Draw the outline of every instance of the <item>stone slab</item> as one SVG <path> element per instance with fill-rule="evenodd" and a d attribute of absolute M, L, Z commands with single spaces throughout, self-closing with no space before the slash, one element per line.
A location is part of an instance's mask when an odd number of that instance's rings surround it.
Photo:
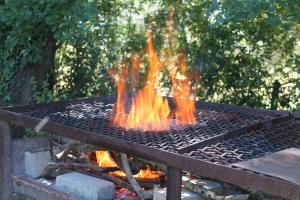
<path fill-rule="evenodd" d="M 233 165 L 235 166 L 263 174 L 279 178 L 300 185 L 300 148 L 290 148 L 281 151 L 264 156 L 253 159 L 235 164 Z"/>
<path fill-rule="evenodd" d="M 55 187 L 62 191 L 70 193 L 80 197 L 81 199 L 92 200 L 113 200 L 115 195 L 115 185 L 111 182 L 90 176 L 75 172 L 71 172 L 63 175 L 58 176 L 56 179 Z"/>

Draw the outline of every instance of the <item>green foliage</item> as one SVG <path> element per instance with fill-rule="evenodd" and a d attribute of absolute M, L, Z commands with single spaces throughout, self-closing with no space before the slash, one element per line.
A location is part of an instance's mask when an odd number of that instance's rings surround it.
<path fill-rule="evenodd" d="M 103 1 L 69 0 L 6 0 L 0 7 L 0 104 L 8 104 L 11 100 L 10 90 L 11 86 L 10 80 L 18 73 L 19 69 L 41 61 L 41 57 L 48 33 L 53 33 L 58 48 L 56 52 L 55 65 L 49 73 L 48 79 L 44 81 L 41 89 L 35 91 L 33 95 L 36 102 L 42 102 L 84 96 L 103 95 L 114 91 L 114 85 L 108 74 L 109 69 L 128 59 L 132 51 L 142 51 L 145 47 L 146 33 L 146 23 L 151 23 L 155 38 L 155 48 L 161 49 L 165 40 L 164 33 L 169 7 L 173 6 L 175 10 L 175 20 L 179 47 L 184 49 L 188 56 L 188 63 L 190 68 L 197 68 L 201 73 L 201 87 L 198 93 L 199 98 L 213 101 L 276 109 L 299 110 L 300 102 L 300 40 L 299 28 L 300 16 L 300 2 L 283 0 L 278 1 L 256 0 L 240 0 L 236 1 L 228 0 L 194 0 L 181 2 L 168 0 L 154 1 L 119 0 Z M 171 87 L 167 80 L 163 85 L 167 87 Z"/>
<path fill-rule="evenodd" d="M 41 0 L 7 0 L 0 7 L 0 64 L 1 68 L 0 79 L 1 83 L 0 88 L 0 103 L 3 104 L 9 103 L 11 98 L 10 93 L 12 88 L 9 81 L 18 73 L 19 69 L 42 61 L 41 60 L 42 51 L 46 41 L 46 37 L 49 33 L 53 33 L 58 44 L 64 42 L 65 38 L 69 38 L 71 33 L 76 36 L 76 34 L 71 31 L 77 30 L 77 24 L 80 22 L 85 22 L 90 19 L 91 15 L 96 14 L 95 10 L 90 3 L 78 0 L 73 1 L 63 0 Z M 76 37 L 82 37 L 78 33 Z M 83 29 L 85 27 L 79 27 Z"/>
<path fill-rule="evenodd" d="M 278 102 L 274 108 L 295 109 L 299 103 L 299 87 L 296 86 L 299 81 L 299 63 L 297 63 L 297 58 L 300 54 L 299 49 L 299 15 L 294 8 L 300 8 L 300 2 L 280 1 L 275 2 L 250 0 L 246 1 L 213 1 L 190 1 L 180 5 L 178 15 L 178 21 L 182 20 L 185 28 L 191 36 L 185 40 L 186 46 L 188 50 L 191 63 L 199 67 L 202 73 L 202 88 L 199 94 L 203 98 L 221 102 L 260 107 L 271 108 L 272 94 L 275 81 L 278 80 L 280 84 L 279 92 L 273 100 Z M 288 69 L 288 75 L 283 71 Z"/>
<path fill-rule="evenodd" d="M 27 195 L 24 195 L 16 193 L 17 194 L 13 194 L 13 198 L 11 199 L 16 200 L 36 200 L 34 198 L 26 196 Z"/>
<path fill-rule="evenodd" d="M 42 90 L 38 90 L 35 88 L 34 87 L 33 99 L 35 99 L 36 103 L 38 103 L 51 102 L 55 100 L 53 93 L 54 92 L 49 89 L 49 80 L 47 79 L 43 81 L 43 83 Z M 32 81 L 34 86 L 35 84 L 36 86 L 34 79 Z M 59 98 L 62 99 L 63 99 L 63 97 Z"/>
<path fill-rule="evenodd" d="M 40 136 L 44 136 L 48 135 L 48 133 L 44 131 L 36 131 L 33 129 L 26 128 L 24 132 L 24 133 L 23 137 L 27 137 Z"/>

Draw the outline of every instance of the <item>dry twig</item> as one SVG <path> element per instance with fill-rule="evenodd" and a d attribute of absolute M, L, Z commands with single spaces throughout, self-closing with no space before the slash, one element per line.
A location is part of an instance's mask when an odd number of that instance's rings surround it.
<path fill-rule="evenodd" d="M 134 189 L 135 192 L 143 199 L 152 199 L 153 195 L 153 190 L 148 190 L 146 191 L 140 187 L 140 186 L 134 177 L 131 171 L 128 161 L 127 155 L 123 153 L 121 153 L 121 157 L 123 169 L 124 172 L 126 173 L 128 180 Z"/>

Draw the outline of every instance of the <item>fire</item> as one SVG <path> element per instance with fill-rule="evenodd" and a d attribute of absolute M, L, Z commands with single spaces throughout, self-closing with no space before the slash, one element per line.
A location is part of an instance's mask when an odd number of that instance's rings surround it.
<path fill-rule="evenodd" d="M 115 162 L 111 157 L 110 153 L 107 151 L 96 151 L 96 158 L 98 166 L 105 168 L 110 167 L 118 167 L 118 166 Z M 122 171 L 116 171 L 112 173 L 115 175 L 120 176 L 126 176 L 126 174 Z"/>
<path fill-rule="evenodd" d="M 174 9 L 170 9 L 168 19 L 167 29 L 168 35 L 168 68 L 169 70 L 174 92 L 174 101 L 177 109 L 175 113 L 176 117 L 176 123 L 184 125 L 185 124 L 196 124 L 195 109 L 195 101 L 190 98 L 192 93 L 190 84 L 192 77 L 189 76 L 186 66 L 186 56 L 182 51 L 177 58 L 174 54 L 173 56 L 172 45 L 174 42 Z M 176 66 L 177 63 L 177 68 Z"/>
<path fill-rule="evenodd" d="M 111 157 L 109 152 L 107 151 L 96 151 L 96 157 L 98 166 L 105 168 L 110 167 L 118 167 L 114 160 Z M 141 169 L 138 174 L 134 175 L 135 178 L 146 179 L 156 179 L 160 177 L 160 175 L 156 172 L 151 170 L 149 166 L 148 165 L 146 169 Z M 117 171 L 109 173 L 112 175 L 123 177 L 126 177 L 126 174 L 122 171 Z"/>
<path fill-rule="evenodd" d="M 139 128 L 145 130 L 160 130 L 167 129 L 170 119 L 171 110 L 169 106 L 168 101 L 158 94 L 155 88 L 157 86 L 159 74 L 161 70 L 162 64 L 159 60 L 157 55 L 155 51 L 154 51 L 151 33 L 148 33 L 147 47 L 147 51 L 149 64 L 149 69 L 145 85 L 143 89 L 137 92 L 136 96 L 132 99 L 132 103 L 130 111 L 127 120 L 126 125 L 126 129 L 135 128 Z"/>
<path fill-rule="evenodd" d="M 124 68 L 120 71 L 122 72 L 115 77 L 115 78 L 117 81 L 117 95 L 118 93 L 116 108 L 116 113 L 113 120 L 115 124 L 117 124 L 121 126 L 124 126 L 126 123 L 125 108 L 125 104 L 124 104 L 126 96 L 126 77 L 128 73 L 127 70 L 127 68 Z M 113 72 L 111 72 L 111 74 L 116 74 Z"/>
<path fill-rule="evenodd" d="M 142 179 L 157 179 L 161 176 L 159 174 L 154 171 L 151 171 L 150 167 L 148 165 L 146 169 L 141 169 L 139 173 L 135 175 L 134 176 L 134 177 Z"/>
<path fill-rule="evenodd" d="M 148 60 L 148 71 L 144 87 L 135 93 L 131 100 L 131 106 L 128 115 L 125 113 L 126 95 L 126 86 L 127 68 L 123 68 L 116 78 L 118 95 L 115 114 L 113 118 L 114 124 L 120 127 L 124 127 L 126 130 L 136 128 L 144 131 L 151 130 L 156 130 L 156 131 L 169 129 L 170 125 L 175 118 L 176 125 L 196 124 L 195 109 L 195 101 L 191 99 L 192 94 L 191 85 L 191 78 L 190 78 L 186 68 L 186 56 L 182 53 L 178 56 L 174 56 L 171 49 L 172 43 L 172 30 L 169 30 L 169 45 L 167 62 L 163 61 L 154 49 L 152 34 L 149 30 L 147 37 L 147 47 L 146 51 Z M 167 99 L 161 96 L 158 91 L 160 73 L 166 68 L 169 70 L 172 84 L 176 109 L 175 113 L 172 112 Z M 131 84 L 135 92 L 135 90 L 137 81 L 136 80 L 140 66 L 140 59 L 137 53 L 132 54 L 131 69 Z M 173 18 L 171 12 L 169 19 L 169 29 L 172 29 L 173 25 Z"/>
<path fill-rule="evenodd" d="M 174 69 L 170 69 L 171 79 L 174 89 L 174 99 L 177 110 L 175 111 L 176 119 L 177 124 L 195 124 L 196 122 L 195 112 L 196 112 L 195 108 L 195 104 L 194 100 L 190 100 L 191 92 L 190 82 L 186 68 L 186 59 L 184 54 L 181 54 L 179 58 L 179 73 L 177 73 L 180 77 L 176 78 L 176 73 Z"/>
<path fill-rule="evenodd" d="M 98 165 L 105 168 L 108 167 L 118 167 L 114 160 L 111 157 L 109 152 L 107 151 L 96 151 L 96 155 L 97 163 Z"/>

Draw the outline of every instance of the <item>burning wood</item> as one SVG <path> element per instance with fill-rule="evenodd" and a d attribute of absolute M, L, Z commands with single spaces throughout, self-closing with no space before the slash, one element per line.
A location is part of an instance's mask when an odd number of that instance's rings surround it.
<path fill-rule="evenodd" d="M 129 159 L 129 160 L 123 156 L 123 158 L 116 153 L 113 155 L 119 157 L 118 163 L 112 158 L 109 151 L 103 150 L 94 151 L 95 146 L 76 143 L 66 144 L 59 144 L 53 141 L 52 140 L 50 150 L 54 155 L 53 161 L 46 167 L 40 178 L 54 179 L 58 176 L 71 172 L 79 172 L 91 176 L 113 182 L 117 185 L 117 191 L 122 188 L 125 191 L 133 191 L 131 192 L 126 192 L 130 196 L 138 198 L 138 196 L 147 198 L 153 196 L 153 190 L 145 191 L 143 188 L 153 189 L 154 184 L 161 184 L 164 179 L 164 175 L 162 172 L 153 170 L 150 166 L 137 160 Z M 133 176 L 131 166 L 136 165 L 135 174 Z M 58 148 L 61 152 L 57 153 Z M 121 194 L 121 192 L 117 192 L 117 194 Z M 54 142 L 56 146 L 53 146 Z M 87 151 L 85 150 L 93 150 L 91 151 Z M 56 153 L 54 153 L 55 149 Z"/>
<path fill-rule="evenodd" d="M 118 167 L 118 166 L 111 156 L 109 152 L 107 151 L 96 151 L 97 164 L 102 168 L 107 168 Z M 138 173 L 133 176 L 138 180 L 153 180 L 151 181 L 159 180 L 162 175 L 162 172 L 153 170 L 152 171 L 149 165 L 148 166 L 147 164 L 146 169 L 140 169 Z M 113 171 L 115 172 L 110 172 L 110 176 L 111 175 L 119 177 L 126 177 L 127 175 L 122 171 Z"/>

